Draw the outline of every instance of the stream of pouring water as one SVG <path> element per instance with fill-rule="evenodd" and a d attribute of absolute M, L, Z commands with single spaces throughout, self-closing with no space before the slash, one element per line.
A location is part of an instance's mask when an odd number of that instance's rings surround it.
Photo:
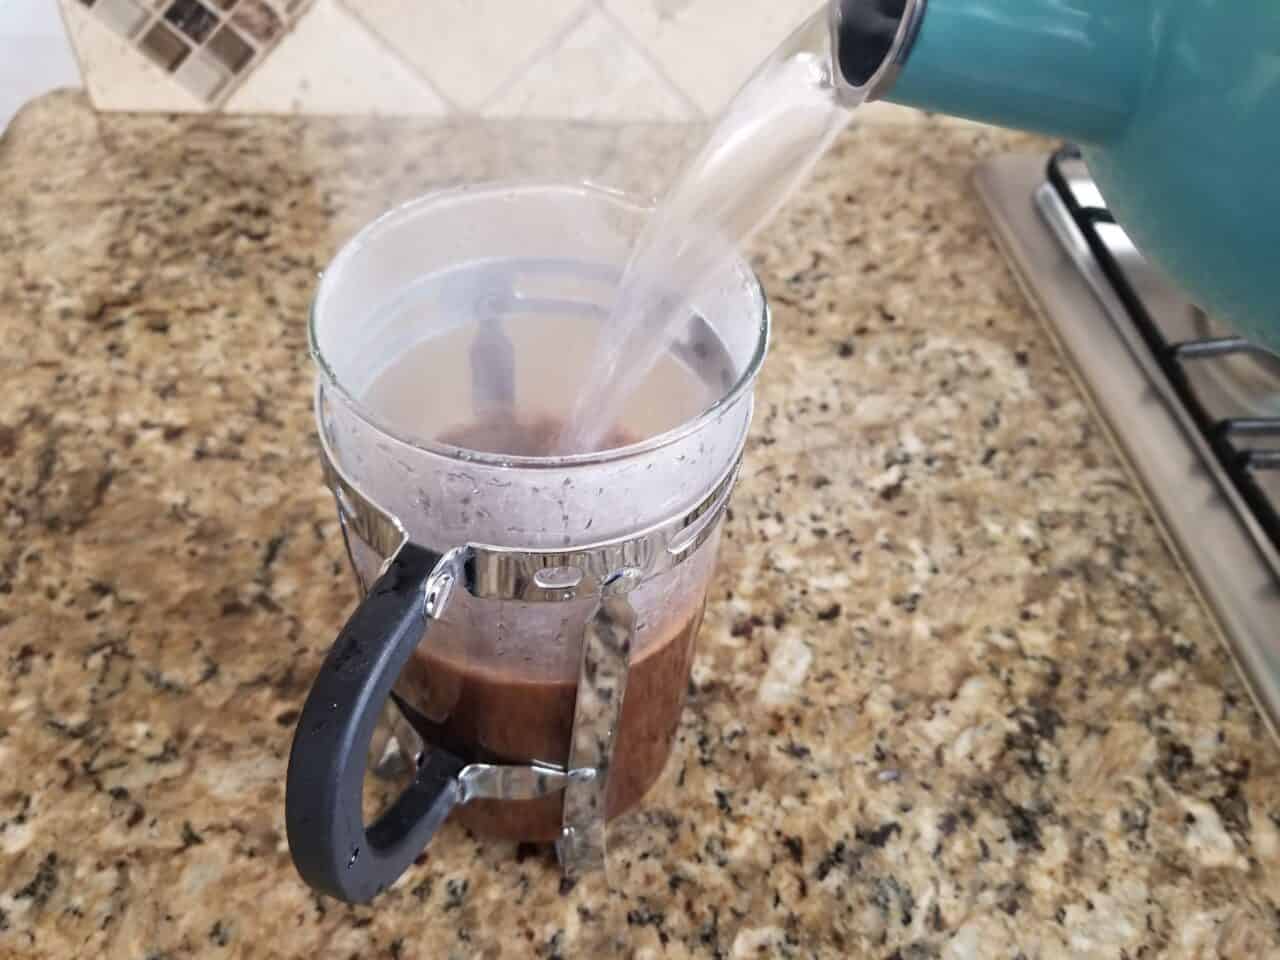
<path fill-rule="evenodd" d="M 837 96 L 827 10 L 825 4 L 766 59 L 731 101 L 702 149 L 681 171 L 633 247 L 586 383 L 560 441 L 564 451 L 594 450 L 625 407 L 627 398 L 666 352 L 687 315 L 687 301 L 708 278 L 778 210 L 849 121 L 857 103 Z"/>

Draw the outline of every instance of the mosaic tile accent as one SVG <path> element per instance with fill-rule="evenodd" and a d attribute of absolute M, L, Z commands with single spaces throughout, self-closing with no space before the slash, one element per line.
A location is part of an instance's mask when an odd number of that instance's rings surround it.
<path fill-rule="evenodd" d="M 124 40 L 136 52 L 158 68 L 173 83 L 190 92 L 205 108 L 219 108 L 309 7 L 312 0 L 75 0 L 76 4 Z M 108 70 L 94 71 L 77 30 L 72 35 L 94 103 L 129 101 L 127 91 L 103 91 L 103 87 L 118 87 Z M 151 99 L 140 95 L 138 109 L 147 109 L 141 101 Z M 73 18 L 63 3 L 70 27 Z"/>
<path fill-rule="evenodd" d="M 150 15 L 148 9 L 135 0 L 98 0 L 96 13 L 102 21 L 123 36 L 132 36 L 146 23 Z M 94 7 L 94 0 L 81 0 L 87 6 Z"/>
<path fill-rule="evenodd" d="M 200 45 L 218 22 L 218 15 L 196 0 L 174 0 L 165 11 L 164 18 L 171 25 L 193 45 Z"/>
<path fill-rule="evenodd" d="M 260 45 L 265 46 L 270 45 L 281 33 L 284 23 L 280 14 L 262 0 L 240 0 L 232 12 L 231 22 Z"/>
<path fill-rule="evenodd" d="M 62 0 L 62 11 L 65 24 L 78 59 L 83 84 L 96 108 L 105 111 L 204 112 L 210 105 L 191 93 L 171 75 L 166 73 L 137 47 L 142 36 L 125 37 L 103 21 L 78 0 Z"/>

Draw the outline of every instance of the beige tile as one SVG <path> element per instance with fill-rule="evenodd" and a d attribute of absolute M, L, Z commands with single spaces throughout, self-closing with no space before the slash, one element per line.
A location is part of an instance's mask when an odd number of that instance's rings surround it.
<path fill-rule="evenodd" d="M 448 108 L 430 86 L 334 0 L 318 0 L 227 100 L 224 110 L 237 113 L 294 113 L 344 115 L 444 115 Z"/>
<path fill-rule="evenodd" d="M 716 116 L 755 67 L 793 28 L 821 5 L 817 0 L 602 0 L 605 7 L 647 49 L 670 79 L 709 116 Z"/>
<path fill-rule="evenodd" d="M 590 14 L 524 74 L 516 77 L 505 92 L 485 111 L 488 116 L 539 116 L 601 121 L 685 121 L 695 118 L 694 112 L 636 49 L 632 42 L 598 9 Z"/>
<path fill-rule="evenodd" d="M 81 69 L 85 86 L 95 107 L 101 110 L 178 112 L 203 112 L 207 106 L 176 82 L 175 78 L 157 67 L 127 41 L 100 22 L 77 0 L 61 0 L 63 14 Z"/>
<path fill-rule="evenodd" d="M 462 110 L 477 110 L 499 92 L 501 85 L 558 35 L 584 6 L 584 0 L 346 0 L 348 8 L 365 22 L 452 103 Z"/>

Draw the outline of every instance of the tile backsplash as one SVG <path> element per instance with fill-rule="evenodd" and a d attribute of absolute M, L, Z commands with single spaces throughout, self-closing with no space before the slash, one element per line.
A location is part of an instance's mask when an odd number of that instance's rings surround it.
<path fill-rule="evenodd" d="M 99 109 L 233 112 L 550 118 L 604 122 L 697 122 L 715 116 L 757 62 L 816 6 L 821 0 L 316 0 L 59 0 L 90 96 Z"/>

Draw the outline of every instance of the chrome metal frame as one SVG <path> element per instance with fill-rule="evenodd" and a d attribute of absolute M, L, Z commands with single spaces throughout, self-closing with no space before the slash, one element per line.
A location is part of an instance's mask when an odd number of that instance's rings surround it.
<path fill-rule="evenodd" d="M 460 804 L 476 798 L 527 799 L 563 790 L 565 794 L 561 836 L 555 847 L 564 873 L 569 878 L 603 867 L 605 860 L 605 802 L 613 744 L 618 726 L 638 617 L 627 596 L 635 586 L 684 562 L 711 536 L 726 507 L 741 464 L 741 454 L 703 499 L 685 513 L 630 536 L 568 549 L 528 551 L 475 543 L 452 547 L 443 553 L 430 582 L 436 585 L 422 600 L 431 620 L 446 607 L 451 590 L 460 586 L 476 598 L 557 603 L 590 596 L 598 600 L 583 624 L 578 690 L 567 767 L 536 760 L 527 765 L 471 764 L 460 773 Z M 318 386 L 315 404 L 323 468 L 336 502 L 347 555 L 356 569 L 351 539 L 353 535 L 385 559 L 381 573 L 410 539 L 400 519 L 381 508 L 340 466 L 328 436 L 323 386 Z M 396 736 L 407 736 L 412 727 L 392 718 Z"/>

